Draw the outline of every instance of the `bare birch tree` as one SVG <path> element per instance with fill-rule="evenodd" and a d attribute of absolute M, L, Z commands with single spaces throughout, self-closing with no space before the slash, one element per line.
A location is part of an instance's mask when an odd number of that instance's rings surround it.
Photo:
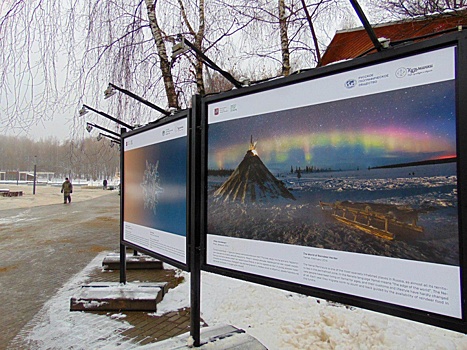
<path fill-rule="evenodd" d="M 169 0 L 71 0 L 67 1 L 49 0 L 8 0 L 0 3 L 0 127 L 25 129 L 42 120 L 66 113 L 76 116 L 83 101 L 132 124 L 143 124 L 158 118 L 160 114 L 122 94 L 109 101 L 103 101 L 103 91 L 109 82 L 119 85 L 164 108 L 183 108 L 189 105 L 192 93 L 206 93 L 206 80 L 217 79 L 209 69 L 205 69 L 201 58 L 188 54 L 174 62 L 169 55 L 177 34 L 184 34 L 195 46 L 223 68 L 239 78 L 243 75 L 255 80 L 278 75 L 287 75 L 297 69 L 313 67 L 319 60 L 321 50 L 329 38 L 325 28 L 349 7 L 344 0 Z M 83 135 L 84 121 L 73 118 L 73 135 Z M 119 129 L 112 122 L 103 121 L 104 126 Z M 220 84 L 208 84 L 211 89 Z"/>
<path fill-rule="evenodd" d="M 282 59 L 282 75 L 287 77 L 290 73 L 290 58 L 289 43 L 287 25 L 287 21 L 285 4 L 285 0 L 278 0 L 278 12 L 279 16 L 278 17 L 280 33 L 280 39 Z"/>
<path fill-rule="evenodd" d="M 171 69 L 171 62 L 168 57 L 167 52 L 166 44 L 164 40 L 163 33 L 158 23 L 156 15 L 156 7 L 157 1 L 149 0 L 145 0 L 151 31 L 155 41 L 159 57 L 159 61 L 161 73 L 163 78 L 165 90 L 168 102 L 169 107 L 179 109 L 179 104 L 176 93 L 173 79 Z"/>
<path fill-rule="evenodd" d="M 329 41 L 334 30 L 338 28 L 339 23 L 348 22 L 353 15 L 349 2 L 342 0 L 261 0 L 254 3 L 246 0 L 227 1 L 225 5 L 230 7 L 237 18 L 241 21 L 251 20 L 252 21 L 244 31 L 242 43 L 245 60 L 255 57 L 259 61 L 269 61 L 269 66 L 277 66 L 274 75 L 287 75 L 296 70 L 314 67 L 320 60 L 321 52 Z"/>

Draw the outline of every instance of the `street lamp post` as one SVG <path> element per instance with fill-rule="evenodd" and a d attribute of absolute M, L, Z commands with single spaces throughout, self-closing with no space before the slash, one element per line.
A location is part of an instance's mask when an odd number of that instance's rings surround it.
<path fill-rule="evenodd" d="M 94 127 L 101 130 L 111 134 L 117 137 L 120 137 L 120 134 L 117 133 L 103 127 L 93 123 L 87 122 L 86 129 L 89 133 L 91 132 Z"/>
<path fill-rule="evenodd" d="M 79 115 L 82 116 L 89 112 L 89 110 L 90 110 L 106 118 L 119 124 L 124 127 L 129 129 L 133 131 L 134 127 L 124 122 L 113 117 L 108 114 L 101 111 L 95 109 L 87 105 L 83 104 L 83 105 L 80 111 L 79 110 Z"/>
<path fill-rule="evenodd" d="M 99 142 L 102 138 L 103 137 L 107 138 L 117 143 L 120 143 L 120 139 L 117 138 L 110 135 L 105 134 L 101 133 L 100 132 L 97 138 L 97 139 Z"/>
<path fill-rule="evenodd" d="M 104 98 L 106 99 L 114 95 L 115 94 L 115 90 L 117 90 L 127 95 L 151 108 L 156 110 L 166 116 L 170 116 L 170 112 L 146 100 L 130 91 L 123 88 L 117 86 L 111 83 L 110 82 L 107 88 L 104 92 Z"/>
<path fill-rule="evenodd" d="M 37 156 L 34 156 L 34 171 L 33 188 L 33 195 L 35 195 L 36 191 L 36 172 L 37 160 Z"/>

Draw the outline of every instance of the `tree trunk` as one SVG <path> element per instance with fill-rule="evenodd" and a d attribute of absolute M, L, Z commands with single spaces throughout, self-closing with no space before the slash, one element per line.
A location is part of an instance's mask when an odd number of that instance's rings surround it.
<path fill-rule="evenodd" d="M 184 22 L 187 27 L 189 32 L 194 38 L 193 44 L 202 52 L 202 45 L 205 33 L 205 0 L 199 0 L 198 13 L 198 17 L 199 25 L 197 33 L 190 23 L 182 0 L 178 0 Z M 192 63 L 194 67 L 195 72 L 195 76 L 197 91 L 201 96 L 205 96 L 205 88 L 203 76 L 203 61 L 200 56 L 196 55 L 196 61 Z"/>
<path fill-rule="evenodd" d="M 282 75 L 287 77 L 290 73 L 290 57 L 288 37 L 287 30 L 287 21 L 285 13 L 285 0 L 279 0 L 278 3 L 279 16 L 280 38 L 281 43 L 282 61 Z"/>
<path fill-rule="evenodd" d="M 160 60 L 160 67 L 162 74 L 169 107 L 179 109 L 179 106 L 171 69 L 171 65 L 168 57 L 166 47 L 163 39 L 163 35 L 161 30 L 158 24 L 155 11 L 155 4 L 153 0 L 145 0 L 151 31 L 155 41 L 159 56 Z"/>
<path fill-rule="evenodd" d="M 202 43 L 204 38 L 205 30 L 205 21 L 204 4 L 204 0 L 199 0 L 199 26 L 198 31 L 196 35 L 195 41 L 195 45 L 202 51 Z M 198 92 L 201 96 L 205 96 L 205 89 L 203 75 L 203 63 L 200 57 L 198 57 L 196 67 L 196 81 Z"/>
<path fill-rule="evenodd" d="M 320 64 L 321 58 L 319 46 L 317 37 L 314 28 L 311 16 L 306 5 L 305 0 L 301 0 L 302 6 L 305 13 L 306 18 L 309 25 L 313 41 L 315 48 L 315 55 L 318 67 Z"/>

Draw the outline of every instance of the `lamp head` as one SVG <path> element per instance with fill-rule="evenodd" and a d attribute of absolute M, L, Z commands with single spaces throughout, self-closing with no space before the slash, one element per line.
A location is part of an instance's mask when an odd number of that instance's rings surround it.
<path fill-rule="evenodd" d="M 90 134 L 91 130 L 92 132 L 93 126 L 88 123 L 87 122 L 86 129 Z"/>
<path fill-rule="evenodd" d="M 115 94 L 116 92 L 115 88 L 113 87 L 109 84 L 107 88 L 104 92 L 104 97 L 105 99 L 109 98 Z"/>
<path fill-rule="evenodd" d="M 189 50 L 189 47 L 186 46 L 184 42 L 183 37 L 180 43 L 175 44 L 172 48 L 172 55 L 171 57 L 173 61 L 175 58 Z"/>
<path fill-rule="evenodd" d="M 83 107 L 79 110 L 79 116 L 82 116 L 88 113 L 89 112 L 85 106 L 81 106 Z"/>
<path fill-rule="evenodd" d="M 251 81 L 250 79 L 245 77 L 241 77 L 240 79 L 240 83 L 241 85 L 246 87 L 251 85 Z"/>
<path fill-rule="evenodd" d="M 99 135 L 97 137 L 97 141 L 103 140 L 102 139 L 102 135 L 100 132 Z"/>

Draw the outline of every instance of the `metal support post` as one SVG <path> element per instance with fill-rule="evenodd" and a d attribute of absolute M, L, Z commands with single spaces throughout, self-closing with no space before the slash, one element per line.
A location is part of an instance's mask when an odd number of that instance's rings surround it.
<path fill-rule="evenodd" d="M 357 0 L 350 0 L 351 3 L 358 16 L 367 32 L 377 51 L 382 51 L 383 48 L 376 35 L 367 18 L 362 9 L 358 3 Z"/>
<path fill-rule="evenodd" d="M 193 346 L 200 347 L 200 323 L 201 319 L 200 312 L 201 266 L 201 255 L 200 238 L 201 234 L 200 215 L 200 206 L 195 204 L 200 199 L 201 189 L 199 185 L 201 178 L 199 166 L 201 158 L 200 146 L 201 137 L 199 125 L 200 125 L 201 105 L 201 99 L 199 95 L 195 95 L 192 100 L 192 109 L 191 128 L 190 132 L 192 139 L 191 157 L 192 161 L 190 165 L 192 175 L 190 181 L 190 201 L 191 205 L 190 230 L 191 235 L 190 246 L 190 251 L 191 257 L 190 262 L 191 300 L 191 317 L 190 334 L 194 341 Z"/>
<path fill-rule="evenodd" d="M 122 242 L 123 240 L 123 230 L 124 208 L 123 203 L 124 205 L 124 189 L 123 185 L 124 181 L 124 171 L 123 173 L 124 165 L 124 145 L 123 140 L 121 137 L 120 140 L 121 147 L 120 154 L 120 242 Z M 126 277 L 126 247 L 124 244 L 120 243 L 120 283 L 125 285 L 127 280 Z M 120 129 L 122 135 L 127 131 L 124 127 Z"/>

